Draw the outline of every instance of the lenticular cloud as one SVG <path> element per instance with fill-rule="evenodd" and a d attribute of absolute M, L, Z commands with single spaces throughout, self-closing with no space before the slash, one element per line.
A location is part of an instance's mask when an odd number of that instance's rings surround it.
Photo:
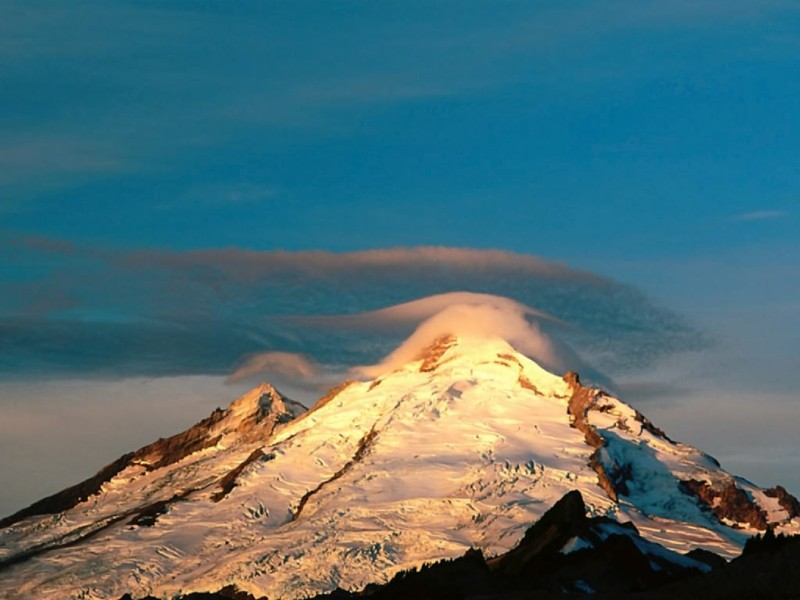
<path fill-rule="evenodd" d="M 437 295 L 361 314 L 315 320 L 330 327 L 384 330 L 390 326 L 415 324 L 416 328 L 408 338 L 376 365 L 356 367 L 352 372 L 358 376 L 373 377 L 395 369 L 412 360 L 439 338 L 450 335 L 470 338 L 503 339 L 547 369 L 557 373 L 572 369 L 580 369 L 597 379 L 604 379 L 595 370 L 590 368 L 565 344 L 542 332 L 537 320 L 561 323 L 554 317 L 508 298 L 486 294 L 457 292 Z"/>
<path fill-rule="evenodd" d="M 437 339 L 447 335 L 490 339 L 498 337 L 503 339 L 544 366 L 560 369 L 563 362 L 556 352 L 549 338 L 541 333 L 536 324 L 527 322 L 522 311 L 512 309 L 508 306 L 502 308 L 489 304 L 454 304 L 444 308 L 420 324 L 413 334 L 396 349 L 377 365 L 357 368 L 355 372 L 368 377 L 374 377 L 397 368 L 412 360 Z M 383 315 L 389 316 L 393 310 L 389 307 Z"/>
<path fill-rule="evenodd" d="M 433 295 L 375 310 L 351 315 L 317 316 L 295 318 L 296 322 L 325 327 L 332 327 L 340 329 L 401 330 L 411 324 L 416 326 L 423 320 L 431 318 L 445 310 L 455 306 L 492 309 L 505 315 L 514 315 L 520 318 L 527 316 L 560 323 L 559 319 L 547 313 L 525 305 L 510 298 L 489 294 L 459 291 Z M 467 322 L 461 322 L 460 327 L 468 327 Z"/>
<path fill-rule="evenodd" d="M 610 375 L 651 366 L 664 356 L 704 346 L 705 337 L 674 312 L 657 305 L 636 288 L 599 275 L 534 256 L 503 251 L 462 248 L 397 248 L 346 253 L 262 251 L 219 249 L 183 252 L 159 250 L 132 251 L 76 246 L 48 239 L 0 241 L 0 248 L 34 279 L 4 282 L 0 302 L 0 373 L 41 378 L 60 374 L 119 376 L 235 373 L 234 379 L 272 372 L 314 379 L 313 367 L 301 366 L 298 355 L 341 373 L 355 365 L 374 364 L 395 349 L 425 321 L 447 310 L 424 330 L 452 322 L 493 323 L 506 333 L 523 332 L 519 341 L 544 362 L 563 363 L 565 352 L 559 339 L 578 351 L 586 360 Z M 454 315 L 471 307 L 477 312 L 462 318 Z M 515 327 L 500 327 L 515 318 Z"/>
<path fill-rule="evenodd" d="M 301 325 L 348 332 L 350 344 L 357 345 L 358 335 L 401 333 L 411 327 L 416 329 L 378 364 L 354 367 L 350 371 L 351 376 L 371 378 L 396 369 L 413 360 L 426 348 L 443 336 L 454 336 L 490 339 L 501 338 L 549 370 L 558 373 L 571 369 L 594 372 L 567 346 L 541 331 L 538 321 L 566 325 L 551 315 L 508 298 L 494 295 L 465 292 L 454 292 L 430 296 L 372 311 L 351 315 L 298 317 L 287 319 Z M 260 377 L 282 377 L 298 383 L 310 383 L 337 376 L 335 369 L 326 371 L 315 361 L 304 354 L 281 351 L 269 351 L 249 355 L 244 361 L 227 379 L 228 383 Z"/>

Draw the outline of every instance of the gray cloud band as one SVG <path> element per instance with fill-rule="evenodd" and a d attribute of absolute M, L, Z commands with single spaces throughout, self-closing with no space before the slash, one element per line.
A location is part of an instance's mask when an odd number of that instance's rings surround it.
<path fill-rule="evenodd" d="M 339 369 L 376 363 L 395 348 L 421 321 L 413 315 L 392 319 L 364 319 L 354 315 L 449 292 L 499 295 L 524 305 L 543 332 L 570 346 L 586 361 L 609 375 L 648 367 L 664 356 L 705 346 L 708 340 L 680 316 L 656 304 L 633 286 L 533 256 L 493 250 L 427 247 L 343 253 L 315 252 L 259 252 L 231 249 L 184 252 L 162 251 L 117 251 L 78 247 L 39 239 L 5 244 L 1 251 L 25 278 L 5 278 L 0 299 L 0 372 L 5 376 L 36 374 L 109 375 L 113 376 L 194 373 L 231 374 L 250 356 L 267 352 L 301 353 L 320 364 Z M 341 316 L 337 327 L 326 326 L 316 317 Z M 342 326 L 341 315 L 351 315 L 358 327 Z"/>

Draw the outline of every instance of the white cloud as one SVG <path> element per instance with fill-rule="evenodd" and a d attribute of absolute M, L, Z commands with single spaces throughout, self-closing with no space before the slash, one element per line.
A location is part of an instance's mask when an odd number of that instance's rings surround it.
<path fill-rule="evenodd" d="M 423 320 L 428 319 L 448 308 L 456 305 L 464 307 L 489 307 L 508 314 L 517 314 L 522 317 L 530 316 L 558 323 L 564 322 L 547 313 L 525 305 L 506 297 L 488 294 L 458 291 L 434 295 L 372 311 L 348 315 L 297 317 L 295 321 L 317 326 L 347 329 L 395 330 L 410 325 L 417 325 Z"/>
<path fill-rule="evenodd" d="M 423 321 L 409 338 L 377 365 L 357 367 L 355 373 L 367 377 L 375 377 L 385 372 L 393 370 L 414 359 L 437 339 L 446 335 L 485 338 L 499 337 L 507 341 L 518 350 L 534 359 L 543 366 L 556 372 L 566 371 L 567 357 L 558 352 L 552 340 L 541 332 L 537 325 L 526 320 L 526 307 L 508 299 L 485 295 L 482 303 L 459 301 L 458 294 L 454 294 L 450 304 L 441 308 L 432 316 Z M 408 305 L 400 305 L 370 314 L 377 324 L 383 319 L 392 319 L 396 310 L 404 319 L 408 310 Z M 442 306 L 442 297 L 419 300 L 416 304 L 420 307 L 424 306 L 426 300 L 431 300 L 434 305 Z M 418 309 L 414 312 L 418 317 L 425 312 Z"/>

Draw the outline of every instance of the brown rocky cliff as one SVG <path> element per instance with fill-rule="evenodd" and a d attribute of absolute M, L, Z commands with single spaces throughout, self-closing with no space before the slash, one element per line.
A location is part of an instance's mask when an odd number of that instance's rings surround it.
<path fill-rule="evenodd" d="M 746 523 L 759 530 L 766 530 L 768 525 L 766 514 L 745 491 L 736 486 L 735 482 L 731 480 L 721 486 L 714 486 L 708 482 L 695 480 L 681 481 L 681 488 L 687 493 L 694 496 L 714 514 L 720 520 L 725 519 L 738 523 Z"/>
<path fill-rule="evenodd" d="M 777 498 L 780 506 L 787 511 L 789 520 L 800 516 L 800 501 L 792 495 L 784 488 L 779 485 L 765 490 L 763 491 L 768 497 Z"/>
<path fill-rule="evenodd" d="M 620 479 L 621 483 L 616 483 L 603 464 L 600 453 L 605 444 L 604 440 L 595 428 L 588 422 L 587 415 L 598 397 L 602 392 L 596 389 L 585 387 L 581 384 L 578 373 L 571 371 L 564 375 L 563 380 L 570 386 L 571 395 L 568 401 L 567 411 L 571 418 L 571 426 L 583 433 L 586 441 L 596 451 L 590 456 L 589 466 L 597 473 L 599 485 L 613 501 L 618 502 L 620 493 L 624 494 L 628 491 L 623 479 Z M 622 468 L 618 467 L 617 471 L 622 472 Z"/>

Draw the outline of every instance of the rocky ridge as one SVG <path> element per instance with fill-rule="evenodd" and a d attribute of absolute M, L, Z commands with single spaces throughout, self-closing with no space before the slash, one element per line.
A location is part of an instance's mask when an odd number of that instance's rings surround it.
<path fill-rule="evenodd" d="M 427 562 L 458 557 L 473 547 L 486 557 L 508 556 L 516 546 L 532 551 L 525 532 L 563 497 L 579 490 L 589 519 L 601 519 L 618 534 L 682 555 L 693 549 L 707 549 L 729 558 L 738 555 L 747 538 L 765 526 L 789 533 L 800 530 L 796 500 L 782 488 L 763 489 L 723 471 L 718 462 L 698 450 L 670 439 L 636 410 L 603 391 L 581 383 L 577 375 L 554 376 L 502 341 L 450 337 L 442 340 L 403 367 L 366 382 L 348 382 L 326 395 L 308 412 L 265 384 L 184 432 L 126 455 L 87 481 L 5 519 L 0 530 L 0 591 L 11 597 L 118 598 L 123 594 L 169 596 L 230 586 L 254 596 L 305 597 L 338 588 L 360 589 Z M 727 488 L 735 506 L 756 510 L 727 510 L 719 499 Z M 596 545 L 599 532 L 573 537 Z"/>

